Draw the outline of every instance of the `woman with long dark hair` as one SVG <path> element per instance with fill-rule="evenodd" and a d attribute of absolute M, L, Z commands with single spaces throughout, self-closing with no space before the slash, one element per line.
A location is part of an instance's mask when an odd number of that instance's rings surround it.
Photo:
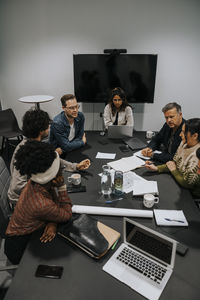
<path fill-rule="evenodd" d="M 110 125 L 125 125 L 132 126 L 134 125 L 134 121 L 133 116 L 132 107 L 128 104 L 125 93 L 120 87 L 115 87 L 111 92 L 111 96 L 108 103 L 105 108 L 104 111 L 104 122 L 106 130 Z"/>

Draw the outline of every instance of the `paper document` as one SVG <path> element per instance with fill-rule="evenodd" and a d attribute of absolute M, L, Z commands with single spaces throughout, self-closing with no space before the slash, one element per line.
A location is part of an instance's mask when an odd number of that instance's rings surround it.
<path fill-rule="evenodd" d="M 139 180 L 141 181 L 135 181 L 134 183 L 133 192 L 133 196 L 139 195 L 143 195 L 149 193 L 156 195 L 158 195 L 158 190 L 157 181 L 144 181 L 146 182 Z"/>
<path fill-rule="evenodd" d="M 135 156 L 133 156 L 124 158 L 121 159 L 113 162 L 109 162 L 108 165 L 110 165 L 113 169 L 122 171 L 123 172 L 127 172 L 135 169 L 144 165 L 145 164 L 144 160 L 142 160 L 139 158 Z"/>
<path fill-rule="evenodd" d="M 188 226 L 188 223 L 182 210 L 166 210 L 154 209 L 154 214 L 157 225 L 166 226 Z"/>
<path fill-rule="evenodd" d="M 132 209 L 119 208 L 109 207 L 88 206 L 83 205 L 73 205 L 72 208 L 72 212 L 75 213 L 83 213 L 97 215 L 123 216 L 136 217 L 152 218 L 153 216 L 153 211 L 146 210 Z"/>
<path fill-rule="evenodd" d="M 151 160 L 151 158 L 147 156 L 142 155 L 141 151 L 142 153 L 142 150 L 136 152 L 132 155 L 135 156 L 136 156 L 146 160 Z M 154 153 L 160 154 L 161 152 L 162 151 L 155 150 Z"/>
<path fill-rule="evenodd" d="M 123 175 L 123 192 L 128 193 L 132 191 L 133 191 L 134 185 L 134 183 L 136 180 L 140 180 L 144 182 L 148 181 L 146 180 L 140 176 L 138 175 L 134 172 L 128 171 L 130 172 L 125 172 Z"/>
<path fill-rule="evenodd" d="M 101 159 L 115 159 L 116 155 L 116 153 L 106 153 L 98 152 L 96 156 L 96 158 Z"/>
<path fill-rule="evenodd" d="M 146 182 L 147 180 L 140 176 L 135 173 L 135 172 L 130 171 L 128 172 L 123 173 L 123 191 L 124 193 L 128 193 L 132 191 L 133 191 L 134 183 L 135 180 L 141 180 Z M 110 172 L 111 176 L 112 184 L 114 184 L 114 178 L 115 170 L 113 169 L 112 168 Z M 102 176 L 102 173 L 97 174 L 100 176 Z"/>

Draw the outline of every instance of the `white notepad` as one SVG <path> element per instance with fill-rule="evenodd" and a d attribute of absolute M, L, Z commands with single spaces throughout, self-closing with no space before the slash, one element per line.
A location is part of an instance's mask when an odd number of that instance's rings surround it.
<path fill-rule="evenodd" d="M 164 226 L 188 226 L 188 223 L 182 210 L 166 210 L 154 209 L 154 214 L 157 225 Z"/>
<path fill-rule="evenodd" d="M 133 196 L 142 195 L 150 193 L 151 194 L 158 195 L 158 190 L 157 181 L 134 181 L 133 192 Z"/>

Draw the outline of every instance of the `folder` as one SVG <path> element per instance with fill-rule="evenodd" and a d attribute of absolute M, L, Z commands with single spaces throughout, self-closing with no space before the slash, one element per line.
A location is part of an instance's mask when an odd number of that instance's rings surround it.
<path fill-rule="evenodd" d="M 111 247 L 120 237 L 120 233 L 108 226 L 90 216 L 86 214 L 82 214 L 77 217 L 77 216 L 72 219 L 67 223 L 58 227 L 58 235 L 63 238 L 69 241 L 81 249 L 89 255 L 94 258 L 98 259 L 105 255 Z"/>

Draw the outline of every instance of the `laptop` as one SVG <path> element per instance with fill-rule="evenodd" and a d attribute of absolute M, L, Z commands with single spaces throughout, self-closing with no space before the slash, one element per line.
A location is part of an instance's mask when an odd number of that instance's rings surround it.
<path fill-rule="evenodd" d="M 123 241 L 124 241 L 103 267 L 103 270 L 130 287 L 148 299 L 153 300 L 158 300 L 170 277 L 173 271 L 175 259 L 176 247 L 177 242 L 155 231 L 127 218 L 123 218 Z"/>
<path fill-rule="evenodd" d="M 147 147 L 147 145 L 139 139 L 134 137 L 133 139 L 133 137 L 128 139 L 126 138 L 127 139 L 123 139 L 124 143 L 128 145 L 130 149 L 134 151 L 135 150 L 142 149 L 146 147 Z"/>
<path fill-rule="evenodd" d="M 126 137 L 132 137 L 133 135 L 133 126 L 123 125 L 112 125 L 108 126 L 108 138 L 114 139 L 118 139 Z"/>

